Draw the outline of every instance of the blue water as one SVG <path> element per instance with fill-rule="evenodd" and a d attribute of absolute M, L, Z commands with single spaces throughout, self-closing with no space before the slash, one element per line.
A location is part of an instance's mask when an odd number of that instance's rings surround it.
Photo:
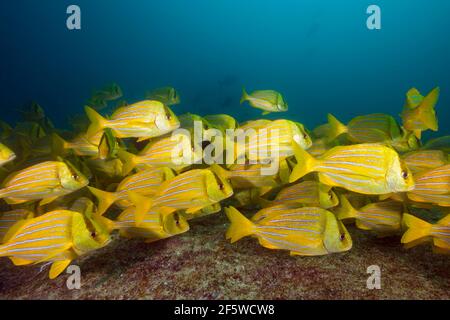
<path fill-rule="evenodd" d="M 66 0 L 2 0 L 0 4 L 0 32 L 1 36 L 0 85 L 1 118 L 10 121 L 17 120 L 16 108 L 30 100 L 39 101 L 59 128 L 65 126 L 68 114 L 80 113 L 92 90 L 112 82 L 120 84 L 129 103 L 143 98 L 144 92 L 156 87 L 170 85 L 178 89 L 182 98 L 182 104 L 173 108 L 176 113 L 190 112 L 202 114 L 226 112 L 242 120 L 259 117 L 261 112 L 248 106 L 240 107 L 239 102 L 242 85 L 249 89 L 276 89 L 283 93 L 290 106 L 288 113 L 270 116 L 296 119 L 311 128 L 325 121 L 326 115 L 329 111 L 345 122 L 357 115 L 376 112 L 385 112 L 398 116 L 403 106 L 405 92 L 413 85 L 425 93 L 437 86 L 441 86 L 441 98 L 437 107 L 440 123 L 440 134 L 450 134 L 450 1 L 446 0 L 356 0 L 352 1 L 280 0 Z M 80 5 L 82 12 L 82 31 L 69 31 L 66 27 L 66 8 L 71 4 Z M 366 8 L 371 4 L 380 5 L 382 12 L 382 29 L 370 31 L 366 26 Z"/>

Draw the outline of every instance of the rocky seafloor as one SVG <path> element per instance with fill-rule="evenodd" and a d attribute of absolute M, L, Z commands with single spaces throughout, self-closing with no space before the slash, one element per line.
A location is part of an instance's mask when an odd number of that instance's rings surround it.
<path fill-rule="evenodd" d="M 349 226 L 353 241 L 353 248 L 350 252 L 317 257 L 290 256 L 286 251 L 271 250 L 261 247 L 255 238 L 245 238 L 232 245 L 224 237 L 228 223 L 226 217 L 221 213 L 192 222 L 190 231 L 180 236 L 150 244 L 135 240 L 115 240 L 106 247 L 74 262 L 81 267 L 81 289 L 69 290 L 65 284 L 70 274 L 64 273 L 55 280 L 48 280 L 48 267 L 42 271 L 39 265 L 20 267 L 13 266 L 9 259 L 2 258 L 0 262 L 0 299 L 6 299 L 450 299 L 450 256 L 433 254 L 430 245 L 420 246 L 407 250 L 402 247 L 398 237 L 380 239 Z M 381 269 L 381 289 L 368 289 L 366 283 L 368 277 L 367 266 L 378 265 Z"/>

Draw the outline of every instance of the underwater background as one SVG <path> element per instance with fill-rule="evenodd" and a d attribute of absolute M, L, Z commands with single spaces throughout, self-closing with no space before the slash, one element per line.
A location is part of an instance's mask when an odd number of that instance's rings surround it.
<path fill-rule="evenodd" d="M 384 112 L 398 116 L 402 109 L 406 91 L 413 86 L 426 93 L 436 86 L 441 86 L 441 96 L 436 109 L 440 123 L 440 135 L 450 134 L 450 81 L 449 0 L 403 0 L 356 0 L 350 1 L 276 0 L 132 0 L 60 1 L 46 0 L 19 0 L 0 2 L 0 26 L 2 49 L 0 64 L 0 97 L 3 119 L 14 123 L 18 117 L 17 109 L 32 99 L 43 106 L 57 127 L 68 127 L 67 115 L 83 112 L 83 107 L 94 89 L 116 81 L 121 86 L 129 103 L 143 99 L 145 91 L 164 86 L 174 86 L 180 93 L 182 103 L 173 110 L 178 114 L 185 112 L 203 114 L 224 112 L 243 120 L 259 117 L 261 111 L 246 106 L 240 108 L 239 101 L 243 85 L 249 90 L 274 89 L 283 94 L 291 109 L 281 117 L 300 121 L 310 128 L 326 121 L 328 111 L 344 122 L 357 115 L 378 112 Z M 69 31 L 66 27 L 66 8 L 72 4 L 80 5 L 82 15 L 82 30 Z M 371 3 L 381 7 L 382 30 L 368 30 L 366 9 Z M 276 113 L 270 118 L 281 118 Z"/>

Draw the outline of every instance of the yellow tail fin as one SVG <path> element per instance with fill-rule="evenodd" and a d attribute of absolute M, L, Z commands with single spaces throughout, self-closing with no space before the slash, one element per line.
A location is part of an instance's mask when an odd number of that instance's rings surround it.
<path fill-rule="evenodd" d="M 435 131 L 439 130 L 438 129 L 438 123 L 435 111 L 435 105 L 436 105 L 439 98 L 439 96 L 440 90 L 438 86 L 437 88 L 433 89 L 424 99 L 421 104 L 420 107 L 423 111 L 422 116 L 422 120 L 430 130 Z"/>
<path fill-rule="evenodd" d="M 241 214 L 238 210 L 233 207 L 229 207 L 224 209 L 227 216 L 231 223 L 229 228 L 226 233 L 226 238 L 231 240 L 231 243 L 233 243 L 244 237 L 248 236 L 254 233 L 254 225 L 251 221 Z"/>
<path fill-rule="evenodd" d="M 85 106 L 85 111 L 87 115 L 87 116 L 91 122 L 87 132 L 87 137 L 92 137 L 100 131 L 101 131 L 105 128 L 107 124 L 107 120 L 104 118 L 98 113 L 93 109 L 87 106 Z"/>
<path fill-rule="evenodd" d="M 311 172 L 314 171 L 314 167 L 316 159 L 312 157 L 309 153 L 304 150 L 295 142 L 292 143 L 296 161 L 297 159 L 297 164 L 294 168 L 289 178 L 290 183 L 294 182 Z"/>
<path fill-rule="evenodd" d="M 136 226 L 139 226 L 142 222 L 144 220 L 145 214 L 149 212 L 152 207 L 153 203 L 153 201 L 149 198 L 136 193 L 131 192 L 127 192 L 128 196 L 130 200 L 136 208 L 135 211 L 135 216 Z"/>
<path fill-rule="evenodd" d="M 339 220 L 349 219 L 352 218 L 356 218 L 357 216 L 358 211 L 355 209 L 344 195 L 339 195 L 339 205 L 334 212 Z"/>
<path fill-rule="evenodd" d="M 330 141 L 334 139 L 342 134 L 347 132 L 347 127 L 331 114 L 328 114 L 328 121 L 330 128 L 328 139 Z"/>
<path fill-rule="evenodd" d="M 98 203 L 97 214 L 102 215 L 106 212 L 111 205 L 118 200 L 118 196 L 116 193 L 108 192 L 98 189 L 92 187 L 88 187 L 88 188 L 93 195 L 98 199 Z"/>
<path fill-rule="evenodd" d="M 244 87 L 242 90 L 242 96 L 240 100 L 240 104 L 241 104 L 246 101 L 247 101 L 249 97 L 247 92 L 246 91 Z"/>
<path fill-rule="evenodd" d="M 431 229 L 431 224 L 416 217 L 409 214 L 404 214 L 403 218 L 403 222 L 409 229 L 402 235 L 401 243 L 407 244 L 411 242 L 416 241 L 429 236 Z"/>
<path fill-rule="evenodd" d="M 119 150 L 117 155 L 123 163 L 123 167 L 122 171 L 123 175 L 127 175 L 135 168 L 138 163 L 138 156 L 135 155 L 131 153 L 127 152 L 123 150 Z"/>

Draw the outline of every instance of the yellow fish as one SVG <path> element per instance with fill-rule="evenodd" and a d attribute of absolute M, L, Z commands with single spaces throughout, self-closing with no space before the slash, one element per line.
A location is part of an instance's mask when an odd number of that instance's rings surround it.
<path fill-rule="evenodd" d="M 43 205 L 51 202 L 61 196 L 71 193 L 84 187 L 88 184 L 88 180 L 73 166 L 68 163 L 57 161 L 46 161 L 13 173 L 3 182 L 3 187 L 0 191 L 0 198 L 4 198 L 8 203 L 12 204 L 21 203 L 34 200 L 42 200 L 40 204 Z"/>
<path fill-rule="evenodd" d="M 217 129 L 221 131 L 224 135 L 226 132 L 226 130 L 233 129 L 231 130 L 236 129 L 238 125 L 236 120 L 232 117 L 228 115 L 224 114 L 217 114 L 213 115 L 207 115 L 202 118 L 207 121 L 212 127 Z"/>
<path fill-rule="evenodd" d="M 52 262 L 49 274 L 50 279 L 56 278 L 71 262 L 79 256 L 91 251 L 105 246 L 110 240 L 109 233 L 106 226 L 102 223 L 93 219 L 84 218 L 81 213 L 65 210 L 60 210 L 47 213 L 36 218 L 19 221 L 10 229 L 5 237 L 5 243 L 0 246 L 0 256 L 9 257 L 15 265 L 25 265 L 46 262 Z"/>
<path fill-rule="evenodd" d="M 258 217 L 254 219 L 249 220 L 233 207 L 226 208 L 225 211 L 231 223 L 231 225 L 227 231 L 226 236 L 233 243 L 246 236 L 253 236 L 257 238 L 262 246 L 271 249 L 276 249 L 289 250 L 292 255 L 301 255 L 310 256 L 323 255 L 331 253 L 349 251 L 352 246 L 352 240 L 345 227 L 332 213 L 323 209 L 313 207 L 293 208 L 282 205 L 265 209 L 265 214 L 257 213 Z"/>
<path fill-rule="evenodd" d="M 433 225 L 410 214 L 405 214 L 403 217 L 403 221 L 408 229 L 404 234 L 401 241 L 408 248 L 415 246 L 424 242 L 432 241 L 434 246 L 434 252 L 450 254 L 450 215 L 448 214 L 443 218 Z"/>
<path fill-rule="evenodd" d="M 154 100 L 162 102 L 163 104 L 167 106 L 176 105 L 180 103 L 180 97 L 177 91 L 172 87 L 162 87 L 164 88 L 160 88 L 153 90 L 153 91 L 146 94 L 146 99 L 150 100 Z"/>
<path fill-rule="evenodd" d="M 16 158 L 16 156 L 14 152 L 6 146 L 4 144 L 0 143 L 0 167 L 12 161 Z"/>
<path fill-rule="evenodd" d="M 436 204 L 440 206 L 449 207 L 450 205 L 450 165 L 447 165 L 417 174 L 414 178 L 416 182 L 414 189 L 407 193 L 408 199 L 418 202 L 427 202 Z"/>
<path fill-rule="evenodd" d="M 449 163 L 447 154 L 440 150 L 420 150 L 418 151 L 414 151 L 406 154 L 402 156 L 402 157 L 406 164 L 413 174 L 443 166 Z"/>
<path fill-rule="evenodd" d="M 128 200 L 128 192 L 134 192 L 146 196 L 150 196 L 154 195 L 160 185 L 165 181 L 173 178 L 176 176 L 171 169 L 164 167 L 160 168 L 155 168 L 139 171 L 135 174 L 127 177 L 118 185 L 115 192 L 107 192 L 91 187 L 87 188 L 98 198 L 98 213 L 103 214 L 113 203 L 118 202 L 119 207 L 127 207 L 132 205 L 132 202 Z"/>
<path fill-rule="evenodd" d="M 276 180 L 278 171 L 271 175 L 266 175 L 263 170 L 266 165 L 257 164 L 253 165 L 245 164 L 235 164 L 230 167 L 230 170 L 227 170 L 218 165 L 213 165 L 209 168 L 213 171 L 223 179 L 229 181 L 233 189 L 242 189 L 258 187 L 275 187 L 279 184 Z"/>
<path fill-rule="evenodd" d="M 81 213 L 88 218 L 93 217 L 95 211 L 95 206 L 92 200 L 86 197 L 82 197 L 77 199 L 71 204 L 70 211 L 73 211 Z"/>
<path fill-rule="evenodd" d="M 342 187 L 355 192 L 366 194 L 385 194 L 393 192 L 405 192 L 414 189 L 414 182 L 412 174 L 394 150 L 386 146 L 375 144 L 362 144 L 347 146 L 339 146 L 333 148 L 318 159 L 314 158 L 301 148 L 294 144 L 295 154 L 298 163 L 294 168 L 290 178 L 290 182 L 296 181 L 307 174 L 313 172 L 318 172 L 320 182 L 330 186 Z"/>
<path fill-rule="evenodd" d="M 99 144 L 103 134 L 102 130 L 93 136 L 89 137 L 85 134 L 80 135 L 70 142 L 66 141 L 57 134 L 52 134 L 53 140 L 53 146 L 54 150 L 57 155 L 65 155 L 67 150 L 73 150 L 76 156 L 80 156 L 93 157 L 97 157 L 99 152 Z"/>
<path fill-rule="evenodd" d="M 263 110 L 263 116 L 272 112 L 284 112 L 288 110 L 288 104 L 285 102 L 283 97 L 280 93 L 273 90 L 261 90 L 255 91 L 250 94 L 247 93 L 244 88 L 240 102 L 241 104 L 248 101 L 251 106 L 255 108 Z"/>
<path fill-rule="evenodd" d="M 334 211 L 334 212 L 339 220 L 346 220 L 350 219 L 355 220 L 356 225 L 359 229 L 372 231 L 381 236 L 385 236 L 395 234 L 401 231 L 402 216 L 404 211 L 403 205 L 401 202 L 393 201 L 387 201 L 372 203 L 365 206 L 359 209 L 355 209 L 350 203 L 345 196 L 341 195 L 339 198 L 340 202 L 339 206 Z"/>
<path fill-rule="evenodd" d="M 435 106 L 439 97 L 440 89 L 437 87 L 430 92 L 426 97 L 421 97 L 417 90 L 413 88 L 407 94 L 407 101 L 401 115 L 403 122 L 403 127 L 407 130 L 412 131 L 420 140 L 421 136 L 421 132 L 429 129 L 433 131 L 438 131 L 438 122 L 435 111 Z M 417 98 L 411 98 L 411 96 L 415 96 Z M 411 100 L 415 100 L 415 102 L 411 102 Z"/>
<path fill-rule="evenodd" d="M 143 141 L 155 137 L 161 136 L 176 129 L 180 126 L 178 119 L 170 109 L 158 101 L 146 100 L 135 104 L 119 108 L 114 112 L 110 119 L 105 119 L 94 110 L 88 107 L 85 108 L 86 113 L 91 121 L 91 123 L 86 136 L 91 137 L 106 128 L 110 128 L 117 138 L 139 138 L 138 141 Z"/>
<path fill-rule="evenodd" d="M 154 208 L 161 208 L 161 212 L 165 214 L 171 213 L 178 210 L 185 210 L 186 214 L 194 213 L 204 208 L 212 205 L 232 196 L 233 192 L 232 188 L 227 181 L 207 169 L 194 169 L 181 174 L 173 178 L 162 183 L 152 198 L 146 198 L 134 193 L 129 193 L 129 199 L 136 205 L 138 215 L 149 211 Z"/>
<path fill-rule="evenodd" d="M 264 201 L 265 206 L 271 206 L 286 203 L 293 203 L 304 206 L 315 207 L 320 207 L 326 209 L 334 207 L 339 203 L 337 195 L 333 192 L 332 188 L 316 181 L 304 181 L 284 188 L 278 193 L 273 201 Z"/>
<path fill-rule="evenodd" d="M 1 243 L 5 242 L 3 240 L 8 231 L 13 225 L 22 220 L 24 220 L 29 219 L 34 217 L 34 213 L 32 211 L 25 209 L 15 209 L 17 210 L 13 210 L 5 212 L 1 214 L 0 215 L 0 243 Z"/>

